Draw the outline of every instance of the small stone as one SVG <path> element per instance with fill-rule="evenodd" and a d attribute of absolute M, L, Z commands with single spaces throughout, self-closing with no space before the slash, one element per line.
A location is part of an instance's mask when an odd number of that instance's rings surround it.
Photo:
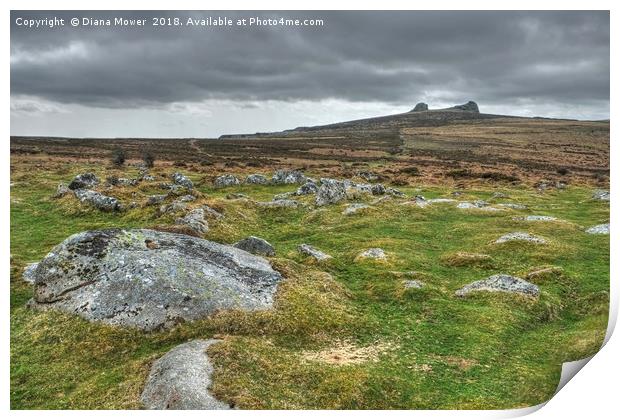
<path fill-rule="evenodd" d="M 247 184 L 251 184 L 264 185 L 268 183 L 268 181 L 266 177 L 260 174 L 253 174 L 246 177 L 245 182 Z"/>
<path fill-rule="evenodd" d="M 319 189 L 315 182 L 311 181 L 307 181 L 306 183 L 302 185 L 296 190 L 295 195 L 299 196 L 304 195 L 316 194 Z"/>
<path fill-rule="evenodd" d="M 188 214 L 181 218 L 176 219 L 175 224 L 187 226 L 195 232 L 199 234 L 205 234 L 209 229 L 208 223 L 204 217 L 204 210 L 201 208 L 196 208 L 198 209 L 191 210 Z"/>
<path fill-rule="evenodd" d="M 238 242 L 233 245 L 235 247 L 246 251 L 252 254 L 271 257 L 275 256 L 275 249 L 270 243 L 263 239 L 258 237 L 250 236 Z"/>
<path fill-rule="evenodd" d="M 374 184 L 373 186 L 372 184 L 371 191 L 372 195 L 384 195 L 386 192 L 386 188 L 381 184 Z"/>
<path fill-rule="evenodd" d="M 344 200 L 347 198 L 346 187 L 344 182 L 333 179 L 323 178 L 321 180 L 321 184 L 316 194 L 316 198 L 315 202 L 317 206 L 322 206 L 330 204 L 334 204 Z"/>
<path fill-rule="evenodd" d="M 193 188 L 193 182 L 186 176 L 182 174 L 177 172 L 172 175 L 172 180 L 174 184 L 179 185 L 190 190 Z"/>
<path fill-rule="evenodd" d="M 598 190 L 594 192 L 592 198 L 595 200 L 606 201 L 610 201 L 610 192 L 606 190 Z"/>
<path fill-rule="evenodd" d="M 154 363 L 140 398 L 143 405 L 148 409 L 191 410 L 221 410 L 230 409 L 229 405 L 216 399 L 209 391 L 213 367 L 207 354 L 207 348 L 218 340 L 195 340 L 175 347 Z"/>
<path fill-rule="evenodd" d="M 272 201 L 264 202 L 257 202 L 256 204 L 261 207 L 274 208 L 296 208 L 301 204 L 297 201 L 288 199 L 277 199 Z"/>
<path fill-rule="evenodd" d="M 390 195 L 396 197 L 402 198 L 406 196 L 406 194 L 402 192 L 401 191 L 391 187 L 387 187 L 386 189 L 385 187 L 385 193 Z"/>
<path fill-rule="evenodd" d="M 150 206 L 162 204 L 166 199 L 168 195 L 150 195 L 152 196 L 148 196 L 146 204 Z"/>
<path fill-rule="evenodd" d="M 548 242 L 543 238 L 532 235 L 528 233 L 522 232 L 513 232 L 502 236 L 494 242 L 497 243 L 503 243 L 513 241 L 522 241 L 540 244 L 545 244 Z"/>
<path fill-rule="evenodd" d="M 184 195 L 176 199 L 178 200 L 175 201 L 184 202 L 191 202 L 196 200 L 196 197 L 190 194 L 186 194 L 188 195 Z"/>
<path fill-rule="evenodd" d="M 342 214 L 347 215 L 355 214 L 356 213 L 361 210 L 370 208 L 371 207 L 367 205 L 362 203 L 355 203 L 348 205 L 342 213 Z"/>
<path fill-rule="evenodd" d="M 74 194 L 78 199 L 81 203 L 85 203 L 91 205 L 96 208 L 103 211 L 117 211 L 121 209 L 120 202 L 116 198 L 104 195 L 98 192 L 90 190 L 78 189 L 74 190 Z"/>
<path fill-rule="evenodd" d="M 538 296 L 540 292 L 539 287 L 535 285 L 517 277 L 504 274 L 497 274 L 476 282 L 467 285 L 455 292 L 456 296 L 463 297 L 473 292 L 483 291 L 494 292 L 519 293 L 527 296 L 536 297 Z"/>
<path fill-rule="evenodd" d="M 406 280 L 402 282 L 405 289 L 420 289 L 423 287 L 423 283 L 420 282 L 416 280 Z"/>
<path fill-rule="evenodd" d="M 591 234 L 610 234 L 610 225 L 611 224 L 607 223 L 606 224 L 602 224 L 591 227 L 586 230 L 586 233 Z"/>
<path fill-rule="evenodd" d="M 301 171 L 295 170 L 277 170 L 272 177 L 272 184 L 302 184 L 306 182 L 307 178 Z"/>
<path fill-rule="evenodd" d="M 167 205 L 162 205 L 159 210 L 160 215 L 171 214 L 179 213 L 180 212 L 185 211 L 188 207 L 186 203 L 177 201 L 175 201 Z"/>
<path fill-rule="evenodd" d="M 380 179 L 379 175 L 373 172 L 367 171 L 361 171 L 357 173 L 358 176 L 369 182 L 373 182 L 378 180 Z"/>
<path fill-rule="evenodd" d="M 226 195 L 226 199 L 232 200 L 243 199 L 247 199 L 249 198 L 246 194 L 240 193 L 230 193 Z"/>
<path fill-rule="evenodd" d="M 301 254 L 306 255 L 313 258 L 317 261 L 322 261 L 333 258 L 331 256 L 307 244 L 302 244 L 298 246 L 298 250 Z"/>
<path fill-rule="evenodd" d="M 496 205 L 498 205 L 498 206 L 512 209 L 517 210 L 523 210 L 527 209 L 527 206 L 523 205 L 524 204 L 510 203 L 501 203 Z"/>
<path fill-rule="evenodd" d="M 380 248 L 371 248 L 369 249 L 364 251 L 359 254 L 356 258 L 357 259 L 367 259 L 382 260 L 386 260 L 387 256 L 384 250 Z"/>
<path fill-rule="evenodd" d="M 84 189 L 88 189 L 93 187 L 99 184 L 99 180 L 94 173 L 84 173 L 76 176 L 73 180 L 69 185 L 68 188 L 71 190 Z"/>
<path fill-rule="evenodd" d="M 222 188 L 232 186 L 239 185 L 240 183 L 239 179 L 233 175 L 229 174 L 225 174 L 218 177 L 214 180 L 214 186 L 218 188 Z"/>
<path fill-rule="evenodd" d="M 59 183 L 55 194 L 54 194 L 53 198 L 60 198 L 64 196 L 70 192 L 70 190 L 67 185 L 63 183 Z"/>
<path fill-rule="evenodd" d="M 531 221 L 535 222 L 540 221 L 555 221 L 558 219 L 556 218 L 551 216 L 537 215 L 528 215 L 530 216 L 516 217 L 512 220 Z"/>

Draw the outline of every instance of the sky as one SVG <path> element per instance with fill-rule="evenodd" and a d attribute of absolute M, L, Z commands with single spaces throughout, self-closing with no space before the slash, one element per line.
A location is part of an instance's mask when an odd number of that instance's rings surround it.
<path fill-rule="evenodd" d="M 263 12 L 189 11 L 170 12 L 122 11 L 54 12 L 11 11 L 11 135 L 86 137 L 154 137 L 159 138 L 216 137 L 222 134 L 266 132 L 410 111 L 417 102 L 427 102 L 431 110 L 475 100 L 484 113 L 583 119 L 609 119 L 610 71 L 609 13 L 577 11 L 488 12 L 478 11 L 314 12 Z M 311 26 L 257 25 L 257 19 L 322 20 Z M 115 25 L 114 18 L 145 19 L 145 26 Z M 207 18 L 231 20 L 232 25 L 189 25 Z M 173 25 L 153 26 L 153 18 Z M 71 19 L 78 19 L 79 26 L 71 26 Z"/>

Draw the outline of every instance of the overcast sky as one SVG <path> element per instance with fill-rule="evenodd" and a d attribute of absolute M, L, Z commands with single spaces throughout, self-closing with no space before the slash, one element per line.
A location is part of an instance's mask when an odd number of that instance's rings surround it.
<path fill-rule="evenodd" d="M 483 113 L 589 119 L 609 119 L 609 12 L 222 12 L 11 12 L 11 135 L 31 135 L 95 137 L 215 137 L 221 134 L 280 130 L 303 125 L 315 125 L 408 111 L 420 100 L 435 109 L 475 100 Z M 186 18 L 204 18 L 209 16 L 236 19 L 253 17 L 323 19 L 323 26 L 301 27 L 263 26 L 187 27 Z M 147 27 L 70 26 L 71 17 L 102 19 L 118 17 L 147 18 Z M 65 26 L 30 28 L 18 25 L 18 18 L 39 19 L 55 17 L 65 19 Z M 152 16 L 180 17 L 183 27 L 151 27 Z"/>

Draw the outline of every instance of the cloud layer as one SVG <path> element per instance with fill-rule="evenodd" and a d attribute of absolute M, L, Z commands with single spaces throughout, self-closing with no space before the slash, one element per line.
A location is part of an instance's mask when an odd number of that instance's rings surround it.
<path fill-rule="evenodd" d="M 11 80 L 12 110 L 18 113 L 44 114 L 55 109 L 104 109 L 149 110 L 179 114 L 185 110 L 198 118 L 213 114 L 212 105 L 224 101 L 242 108 L 261 107 L 264 101 L 276 101 L 286 107 L 297 102 L 369 104 L 368 111 L 378 107 L 409 108 L 422 99 L 435 107 L 475 99 L 484 111 L 500 109 L 508 113 L 545 112 L 551 115 L 596 118 L 609 117 L 609 14 L 605 12 L 194 12 L 14 12 L 12 16 L 11 41 Z M 63 27 L 34 29 L 16 25 L 16 17 L 37 19 L 56 16 L 67 20 L 73 17 L 111 18 L 123 16 L 150 19 L 155 16 L 179 17 L 183 23 L 189 17 L 227 16 L 233 20 L 258 16 L 275 18 L 324 19 L 323 27 L 148 27 L 136 28 L 104 27 Z M 231 126 L 228 132 L 241 131 Z"/>

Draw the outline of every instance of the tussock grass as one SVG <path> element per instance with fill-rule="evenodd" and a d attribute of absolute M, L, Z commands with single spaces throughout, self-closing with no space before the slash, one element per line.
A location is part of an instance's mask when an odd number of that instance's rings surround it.
<path fill-rule="evenodd" d="M 74 197 L 51 199 L 58 183 L 80 172 L 93 171 L 102 179 L 110 175 L 134 177 L 133 169 L 110 169 L 95 163 L 55 164 L 37 172 L 17 165 L 12 172 L 11 205 L 11 404 L 12 408 L 139 408 L 138 397 L 152 361 L 174 346 L 194 338 L 220 337 L 222 341 L 208 349 L 215 366 L 213 393 L 240 408 L 497 408 L 514 408 L 537 404 L 553 395 L 563 361 L 586 357 L 600 348 L 606 327 L 609 296 L 609 236 L 585 234 L 582 228 L 609 221 L 609 204 L 590 200 L 591 188 L 575 187 L 541 194 L 524 186 L 502 186 L 501 190 L 511 198 L 504 201 L 526 204 L 529 208 L 492 213 L 460 211 L 449 204 L 421 208 L 401 205 L 398 199 L 382 202 L 371 212 L 345 216 L 340 205 L 321 208 L 273 209 L 259 208 L 247 200 L 226 200 L 227 193 L 240 192 L 257 201 L 268 201 L 276 194 L 292 190 L 294 186 L 242 186 L 213 190 L 208 178 L 197 186 L 198 198 L 190 207 L 207 204 L 225 215 L 224 219 L 210 219 L 206 239 L 229 244 L 253 234 L 274 244 L 277 256 L 270 261 L 286 278 L 279 287 L 273 309 L 255 312 L 224 311 L 204 320 L 181 325 L 171 331 L 150 333 L 95 324 L 55 311 L 37 312 L 25 307 L 32 289 L 20 279 L 24 265 L 39 260 L 54 246 L 75 232 L 108 227 L 154 227 L 172 230 L 173 216 L 156 217 L 157 206 L 131 209 L 121 213 L 103 213 L 76 204 Z M 558 267 L 538 274 L 529 279 L 542 289 L 538 300 L 505 294 L 480 293 L 461 300 L 453 293 L 464 285 L 500 272 L 524 277 L 535 270 Z M 156 182 L 115 189 L 109 194 L 140 202 L 148 194 L 163 193 L 154 185 L 166 181 L 174 168 L 155 168 Z M 520 243 L 492 244 L 500 235 L 514 231 L 525 231 L 550 239 L 550 243 L 542 246 Z M 303 355 L 343 356 L 387 344 L 386 348 L 355 363 L 323 363 Z M 448 197 L 453 186 L 404 186 L 402 190 L 409 195 L 421 194 L 428 198 Z M 327 263 L 311 264 L 296 248 L 306 242 L 333 256 Z M 353 261 L 359 252 L 374 247 L 384 248 L 389 257 L 386 263 Z M 567 223 L 529 223 L 513 220 L 513 215 L 550 214 Z M 495 189 L 491 186 L 467 188 L 460 200 L 490 199 Z M 403 280 L 414 279 L 424 283 L 423 289 L 404 289 Z M 206 174 L 181 167 L 196 183 Z M 312 197 L 298 197 L 304 204 L 312 205 Z M 472 257 L 467 254 L 486 254 L 488 258 Z"/>

